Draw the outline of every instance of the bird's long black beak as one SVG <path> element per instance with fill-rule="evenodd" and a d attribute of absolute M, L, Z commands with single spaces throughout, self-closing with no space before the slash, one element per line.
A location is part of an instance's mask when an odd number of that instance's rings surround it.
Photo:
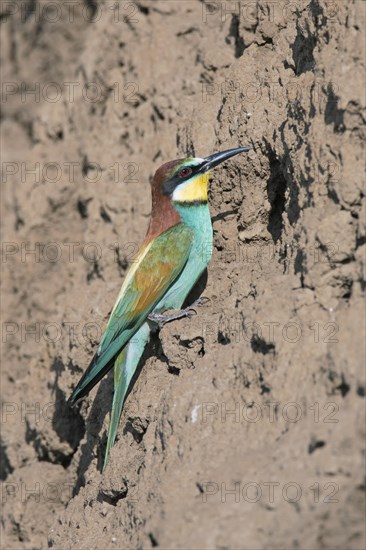
<path fill-rule="evenodd" d="M 246 145 L 245 147 L 240 147 L 227 150 L 213 154 L 205 158 L 203 164 L 200 169 L 200 171 L 205 172 L 217 166 L 223 162 L 240 153 L 247 152 L 254 148 Z"/>

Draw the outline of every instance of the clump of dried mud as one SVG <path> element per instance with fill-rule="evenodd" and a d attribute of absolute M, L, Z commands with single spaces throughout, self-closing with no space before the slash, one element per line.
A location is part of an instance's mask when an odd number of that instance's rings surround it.
<path fill-rule="evenodd" d="M 296 2 L 264 2 L 137 1 L 132 3 L 80 0 L 73 8 L 32 0 L 2 5 L 3 137 L 3 317 L 2 539 L 4 548 L 244 548 L 364 548 L 364 542 L 364 318 L 363 309 L 365 234 L 363 177 L 364 75 L 364 2 L 356 1 L 303 0 Z M 100 473 L 112 396 L 112 379 L 107 376 L 78 409 L 69 410 L 64 403 L 91 357 L 127 269 L 146 230 L 150 210 L 149 177 L 164 161 L 190 154 L 203 155 L 237 145 L 253 144 L 255 149 L 214 171 L 209 198 L 214 218 L 214 256 L 199 290 L 211 300 L 194 318 L 168 324 L 147 348 L 142 370 L 128 398 L 107 472 Z"/>

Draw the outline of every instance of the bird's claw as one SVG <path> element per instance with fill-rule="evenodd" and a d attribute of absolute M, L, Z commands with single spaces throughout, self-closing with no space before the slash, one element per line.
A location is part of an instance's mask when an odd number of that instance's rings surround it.
<path fill-rule="evenodd" d="M 190 306 L 175 313 L 157 313 L 153 312 L 149 314 L 148 319 L 158 325 L 160 329 L 168 322 L 178 319 L 186 317 L 191 318 L 195 315 L 197 315 L 197 311 L 195 309 L 196 306 L 202 305 L 210 301 L 210 299 L 206 297 L 200 297 Z"/>
<path fill-rule="evenodd" d="M 197 315 L 197 313 L 192 307 L 192 305 L 187 312 L 185 316 L 189 318 L 189 319 L 193 317 L 195 315 Z"/>
<path fill-rule="evenodd" d="M 204 305 L 211 301 L 211 299 L 207 297 L 203 296 L 201 297 L 200 297 L 196 300 L 193 303 L 189 308 L 190 309 L 194 311 L 196 306 Z"/>

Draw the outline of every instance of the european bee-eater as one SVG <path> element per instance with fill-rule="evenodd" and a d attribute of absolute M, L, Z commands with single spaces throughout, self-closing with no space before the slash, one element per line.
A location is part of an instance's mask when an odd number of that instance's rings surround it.
<path fill-rule="evenodd" d="M 212 255 L 213 230 L 208 205 L 208 192 L 209 170 L 239 153 L 250 151 L 251 147 L 239 147 L 214 154 L 204 158 L 188 158 L 171 161 L 161 166 L 156 172 L 152 182 L 152 210 L 148 230 L 135 262 L 128 271 L 97 351 L 69 399 L 70 405 L 85 396 L 100 379 L 114 366 L 114 394 L 104 467 L 107 465 L 110 450 L 114 443 L 124 401 L 131 381 L 149 338 L 151 329 L 164 322 L 187 314 L 189 309 L 168 315 L 163 313 L 170 310 L 180 310 L 187 296 L 205 269 Z"/>

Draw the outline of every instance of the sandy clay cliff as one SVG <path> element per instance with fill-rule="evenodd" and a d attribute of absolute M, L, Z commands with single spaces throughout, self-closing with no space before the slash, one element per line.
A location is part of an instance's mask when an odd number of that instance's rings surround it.
<path fill-rule="evenodd" d="M 136 548 L 273 549 L 364 549 L 364 313 L 365 208 L 363 167 L 365 2 L 316 0 L 238 2 L 81 0 L 70 3 L 29 0 L 1 3 L 2 57 L 2 282 L 2 546 L 7 549 Z M 124 276 L 146 231 L 150 210 L 150 176 L 166 160 L 193 154 L 201 156 L 238 145 L 254 145 L 254 150 L 223 165 L 213 173 L 209 196 L 214 224 L 214 257 L 197 291 L 210 299 L 193 317 L 166 325 L 146 349 L 143 368 L 128 398 L 107 472 L 100 474 L 114 383 L 109 374 L 75 410 L 67 409 L 66 400 L 94 352 Z"/>

